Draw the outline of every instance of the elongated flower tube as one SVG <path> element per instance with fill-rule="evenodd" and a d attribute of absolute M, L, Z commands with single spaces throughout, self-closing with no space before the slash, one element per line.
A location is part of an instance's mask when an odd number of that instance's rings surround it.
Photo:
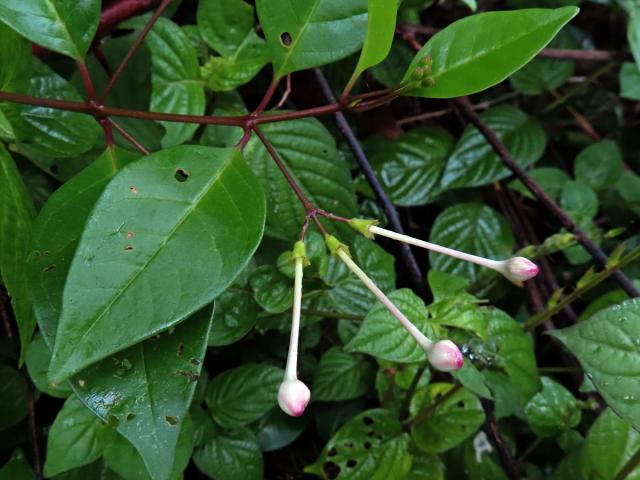
<path fill-rule="evenodd" d="M 350 255 L 347 247 L 331 235 L 327 235 L 325 239 L 328 247 L 332 254 L 339 258 L 363 283 L 402 325 L 426 353 L 429 360 L 433 367 L 442 371 L 449 371 L 456 370 L 462 367 L 464 362 L 461 352 L 453 342 L 446 340 L 435 342 L 425 336 L 391 301 L 353 260 Z"/>
<path fill-rule="evenodd" d="M 302 381 L 298 380 L 297 375 L 298 344 L 301 312 L 302 285 L 303 269 L 307 262 L 305 246 L 302 241 L 298 241 L 294 246 L 292 257 L 294 264 L 294 291 L 292 321 L 289 348 L 284 378 L 278 393 L 278 402 L 281 409 L 289 415 L 296 417 L 301 416 L 310 400 L 310 390 Z"/>
<path fill-rule="evenodd" d="M 382 236 L 456 258 L 461 260 L 471 262 L 492 269 L 498 272 L 515 284 L 521 286 L 523 281 L 529 280 L 537 275 L 539 271 L 538 266 L 529 260 L 523 257 L 515 257 L 505 260 L 493 260 L 448 248 L 443 246 L 391 231 L 377 226 L 377 221 L 373 220 L 353 219 L 348 222 L 352 227 L 367 237 L 372 239 L 376 235 Z"/>

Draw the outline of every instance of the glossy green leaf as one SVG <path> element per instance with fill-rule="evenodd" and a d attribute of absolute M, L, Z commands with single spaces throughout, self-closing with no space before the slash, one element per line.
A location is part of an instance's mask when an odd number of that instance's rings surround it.
<path fill-rule="evenodd" d="M 629 11 L 629 16 L 627 26 L 627 38 L 629 46 L 637 67 L 640 68 L 640 14 L 636 4 Z"/>
<path fill-rule="evenodd" d="M 593 190 L 587 185 L 580 181 L 570 181 L 565 185 L 561 195 L 560 205 L 571 218 L 577 223 L 581 225 L 589 223 L 595 216 L 598 210 L 599 204 L 597 196 Z"/>
<path fill-rule="evenodd" d="M 386 143 L 371 157 L 371 162 L 385 190 L 394 204 L 401 206 L 415 206 L 425 204 L 439 193 L 439 180 L 453 146 L 453 139 L 444 129 L 423 127 L 411 130 L 394 140 Z"/>
<path fill-rule="evenodd" d="M 411 457 L 408 451 L 409 436 L 403 432 L 401 424 L 394 414 L 387 410 L 375 409 L 364 411 L 342 426 L 326 445 L 315 463 L 305 468 L 305 472 L 314 474 L 324 479 L 383 480 L 393 478 L 404 479 L 411 467 Z"/>
<path fill-rule="evenodd" d="M 412 75 L 424 57 L 430 55 L 432 59 L 431 76 L 434 85 L 416 86 L 404 94 L 432 98 L 447 98 L 467 95 L 484 90 L 500 82 L 527 63 L 543 48 L 548 44 L 561 28 L 579 12 L 577 7 L 566 7 L 553 10 L 543 9 L 528 9 L 511 11 L 489 12 L 466 17 L 453 23 L 432 37 L 418 53 L 408 68 L 403 81 L 410 81 Z"/>
<path fill-rule="evenodd" d="M 31 62 L 31 53 L 29 43 L 4 24 L 0 23 L 0 64 L 4 66 L 0 71 L 0 91 L 24 93 L 28 92 Z M 13 141 L 17 140 L 19 135 L 17 130 L 24 129 L 23 121 L 20 116 L 22 106 L 11 102 L 0 102 L 0 137 L 6 140 Z"/>
<path fill-rule="evenodd" d="M 152 89 L 150 110 L 158 112 L 197 115 L 202 115 L 205 111 L 205 96 L 203 83 L 200 76 L 200 70 L 196 51 L 183 31 L 176 24 L 169 20 L 161 17 L 146 37 L 146 41 L 152 53 Z M 189 123 L 159 122 L 165 129 L 165 134 L 161 141 L 163 148 L 169 147 L 183 143 L 192 137 L 198 125 Z M 146 22 L 146 17 L 139 17 L 133 21 L 129 21 L 126 25 L 135 28 L 142 28 Z"/>
<path fill-rule="evenodd" d="M 259 308 L 250 292 L 231 287 L 216 298 L 214 319 L 209 340 L 209 346 L 219 346 L 228 345 L 239 340 L 249 332 L 255 324 L 258 316 Z"/>
<path fill-rule="evenodd" d="M 261 128 L 282 158 L 293 177 L 315 205 L 335 214 L 350 218 L 356 215 L 356 202 L 352 180 L 347 163 L 338 153 L 334 140 L 329 131 L 315 117 L 285 122 L 281 122 L 265 125 Z M 267 233 L 292 241 L 298 236 L 304 217 L 304 209 L 272 159 L 258 138 L 254 135 L 245 148 L 244 154 L 252 169 L 262 183 L 270 207 L 267 217 Z M 338 231 L 344 240 L 352 235 L 348 230 L 339 225 Z"/>
<path fill-rule="evenodd" d="M 437 453 L 451 449 L 475 433 L 484 421 L 485 416 L 479 399 L 467 390 L 462 388 L 437 405 L 430 415 L 412 426 L 412 437 L 420 449 L 428 453 Z M 410 411 L 413 418 L 421 411 L 437 401 L 439 396 L 446 394 L 454 385 L 445 383 L 434 383 L 417 391 L 411 401 Z"/>
<path fill-rule="evenodd" d="M 7 462 L 0 469 L 0 480 L 32 480 L 35 478 L 34 473 L 25 456 L 21 449 L 16 449 Z"/>
<path fill-rule="evenodd" d="M 47 444 L 47 455 L 43 473 L 49 478 L 62 472 L 88 464 L 98 459 L 102 454 L 102 447 L 100 438 L 107 427 L 74 395 L 68 398 L 63 407 L 58 413 L 49 432 Z"/>
<path fill-rule="evenodd" d="M 360 356 L 343 352 L 340 347 L 333 347 L 323 354 L 314 373 L 312 389 L 314 401 L 341 401 L 359 397 L 367 393 L 372 386 L 374 375 L 374 368 Z"/>
<path fill-rule="evenodd" d="M 553 331 L 552 335 L 560 339 L 579 360 L 587 375 L 610 407 L 623 418 L 630 422 L 636 429 L 640 428 L 640 404 L 637 400 L 640 396 L 640 325 L 640 300 L 633 299 L 600 311 L 588 320 L 568 328 Z"/>
<path fill-rule="evenodd" d="M 24 267 L 28 251 L 28 247 L 35 210 L 16 165 L 4 146 L 0 144 L 0 245 L 0 271 L 2 280 L 9 294 L 19 331 L 21 348 L 20 357 L 22 362 L 27 347 L 35 328 L 35 320 L 30 302 L 26 271 Z"/>
<path fill-rule="evenodd" d="M 281 313 L 287 311 L 291 306 L 293 302 L 293 282 L 278 270 L 275 266 L 269 265 L 265 265 L 256 269 L 252 274 L 250 279 L 250 283 L 255 301 L 268 313 Z"/>
<path fill-rule="evenodd" d="M 559 168 L 551 167 L 541 167 L 533 169 L 528 172 L 530 177 L 552 198 L 557 201 L 559 198 L 564 187 L 571 179 L 568 174 Z M 523 183 L 519 180 L 515 180 L 508 185 L 526 197 L 533 199 L 533 195 Z"/>
<path fill-rule="evenodd" d="M 63 305 L 49 378 L 55 381 L 63 380 L 91 364 L 174 325 L 208 303 L 227 287 L 249 260 L 261 239 L 265 210 L 260 184 L 235 149 L 216 149 L 208 147 L 184 146 L 152 154 L 127 167 L 110 182 L 94 208 L 90 223 L 86 226 L 69 270 L 63 298 Z M 127 321 L 133 311 L 136 318 L 135 324 Z M 166 295 L 168 290 L 181 295 Z M 158 274 L 171 270 L 173 275 Z"/>
<path fill-rule="evenodd" d="M 379 358 L 390 361 L 407 363 L 423 361 L 427 358 L 425 353 L 413 338 L 394 316 L 381 303 L 376 303 L 366 316 L 357 334 L 345 347 L 349 351 L 356 351 L 370 354 Z M 435 338 L 435 333 L 428 320 L 427 310 L 424 302 L 411 291 L 407 289 L 401 289 L 388 294 L 389 299 L 405 314 L 410 321 L 429 338 Z"/>
<path fill-rule="evenodd" d="M 509 478 L 504 472 L 500 465 L 499 457 L 495 451 L 486 434 L 482 432 L 475 437 L 473 442 L 469 441 L 464 446 L 464 457 L 465 471 L 469 472 L 468 476 L 469 480 L 509 480 Z M 492 447 L 493 453 L 486 451 L 480 453 L 476 446 L 478 444 L 487 444 Z M 525 473 L 528 479 L 529 475 Z"/>
<path fill-rule="evenodd" d="M 458 141 L 448 160 L 440 181 L 440 189 L 446 189 L 485 185 L 509 176 L 511 173 L 487 142 L 482 134 L 472 126 L 468 126 Z M 480 116 L 492 130 L 496 133 L 519 164 L 524 167 L 537 161 L 542 155 L 545 149 L 546 137 L 543 129 L 537 121 L 529 117 L 523 112 L 512 106 L 500 106 L 489 109 Z"/>
<path fill-rule="evenodd" d="M 47 381 L 46 376 L 49 366 L 51 355 L 50 350 L 42 334 L 36 334 L 29 345 L 25 359 L 26 366 L 30 377 L 37 389 L 51 396 L 59 398 L 66 398 L 73 392 L 67 383 L 61 384 L 53 384 Z"/>
<path fill-rule="evenodd" d="M 368 0 L 367 16 L 367 30 L 359 59 L 352 77 L 352 82 L 361 75 L 363 71 L 382 62 L 388 56 L 393 41 L 396 24 L 396 16 L 398 8 L 398 0 Z"/>
<path fill-rule="evenodd" d="M 494 414 L 497 420 L 508 417 L 520 410 L 520 405 L 518 392 L 507 375 L 501 372 L 493 371 L 485 369 L 482 373 L 485 377 L 485 383 L 491 391 L 494 401 Z"/>
<path fill-rule="evenodd" d="M 286 414 L 278 407 L 274 407 L 268 414 L 260 419 L 255 427 L 256 435 L 262 451 L 267 452 L 277 450 L 290 444 L 298 438 L 307 427 L 307 417 L 292 417 Z"/>
<path fill-rule="evenodd" d="M 0 363 L 0 431 L 8 428 L 20 422 L 27 415 L 28 389 L 27 379 L 14 368 L 8 365 Z"/>
<path fill-rule="evenodd" d="M 231 428 L 245 425 L 261 417 L 276 405 L 278 388 L 283 378 L 284 373 L 281 369 L 267 365 L 245 364 L 239 367 L 225 371 L 214 378 L 209 384 L 207 389 L 206 402 L 215 421 L 222 426 Z"/>
<path fill-rule="evenodd" d="M 220 125 L 207 125 L 204 129 L 199 141 L 203 145 L 218 147 L 230 147 L 238 144 L 243 135 L 243 131 L 241 127 L 237 127 Z M 231 92 L 220 92 L 216 94 L 215 101 L 215 107 L 212 113 L 215 115 L 240 116 L 248 113 L 247 109 L 241 96 L 236 90 Z"/>
<path fill-rule="evenodd" d="M 412 453 L 412 465 L 410 473 L 406 478 L 408 480 L 444 480 L 444 478 L 446 468 L 438 455 L 425 453 L 426 452 L 417 451 Z"/>
<path fill-rule="evenodd" d="M 640 100 L 640 68 L 634 63 L 626 62 L 622 64 L 619 76 L 620 90 L 620 97 L 635 100 Z"/>
<path fill-rule="evenodd" d="M 256 6 L 259 20 L 265 34 L 267 44 L 274 67 L 274 76 L 278 78 L 295 71 L 312 68 L 342 59 L 355 52 L 362 44 L 367 26 L 367 0 L 356 0 L 345 2 L 338 0 L 301 0 L 294 2 L 266 0 L 256 0 Z"/>
<path fill-rule="evenodd" d="M 0 20 L 28 39 L 46 48 L 69 56 L 77 60 L 82 60 L 92 42 L 99 22 L 101 2 L 97 0 L 21 0 L 17 2 L 12 0 L 0 0 Z"/>
<path fill-rule="evenodd" d="M 640 215 L 640 176 L 629 170 L 624 170 L 616 185 L 616 190 L 629 206 L 636 215 Z"/>
<path fill-rule="evenodd" d="M 590 428 L 585 441 L 581 457 L 581 467 L 583 478 L 596 478 L 604 480 L 613 480 L 620 477 L 616 476 L 627 463 L 633 455 L 637 453 L 640 448 L 640 434 L 633 428 L 631 424 L 617 416 L 611 409 L 605 409 Z M 634 480 L 640 479 L 640 467 L 636 466 L 624 478 Z"/>
<path fill-rule="evenodd" d="M 195 451 L 193 459 L 198 469 L 211 478 L 218 480 L 261 480 L 263 476 L 263 463 L 262 454 L 255 435 L 251 430 L 244 428 L 240 428 L 232 430 L 216 431 L 215 437 L 203 446 Z"/>
<path fill-rule="evenodd" d="M 574 165 L 574 170 L 576 179 L 584 183 L 596 191 L 611 187 L 615 184 L 622 173 L 623 169 L 622 155 L 616 143 L 610 140 L 603 140 L 589 146 L 580 152 L 576 158 Z"/>
<path fill-rule="evenodd" d="M 510 228 L 503 216 L 490 207 L 477 203 L 463 203 L 446 209 L 438 215 L 432 227 L 429 241 L 468 253 L 499 260 L 510 257 L 514 244 L 514 239 Z M 430 252 L 429 256 L 432 268 L 446 272 L 471 278 L 476 278 L 481 267 L 471 263 L 458 260 L 448 256 Z"/>
<path fill-rule="evenodd" d="M 532 429 L 538 436 L 543 437 L 553 436 L 569 429 L 577 426 L 581 419 L 581 410 L 575 397 L 563 386 L 548 377 L 542 377 L 542 390 L 534 395 L 527 403 L 524 407 L 524 412 L 528 422 Z"/>

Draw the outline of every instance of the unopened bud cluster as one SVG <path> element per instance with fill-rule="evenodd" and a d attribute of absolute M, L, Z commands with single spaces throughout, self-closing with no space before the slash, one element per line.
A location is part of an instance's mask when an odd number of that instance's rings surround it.
<path fill-rule="evenodd" d="M 432 65 L 433 63 L 431 55 L 426 54 L 420 61 L 420 65 L 413 72 L 411 76 L 412 81 L 416 82 L 418 87 L 434 86 L 435 80 L 432 75 Z"/>

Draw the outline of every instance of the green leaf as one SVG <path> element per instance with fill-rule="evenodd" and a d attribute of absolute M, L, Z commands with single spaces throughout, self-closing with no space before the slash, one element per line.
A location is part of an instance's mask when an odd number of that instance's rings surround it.
<path fill-rule="evenodd" d="M 338 215 L 350 218 L 356 215 L 356 201 L 353 184 L 347 163 L 338 153 L 334 140 L 329 131 L 315 117 L 291 121 L 266 124 L 261 128 L 283 160 L 288 169 L 303 191 L 316 206 Z M 244 154 L 252 169 L 262 183 L 270 207 L 267 217 L 267 232 L 274 236 L 293 241 L 298 235 L 304 219 L 304 209 L 282 174 L 258 138 L 254 136 L 245 147 Z M 343 240 L 350 238 L 351 232 L 339 225 L 338 232 Z"/>
<path fill-rule="evenodd" d="M 624 170 L 616 185 L 616 189 L 622 198 L 627 202 L 631 209 L 636 215 L 640 215 L 640 176 L 629 170 Z"/>
<path fill-rule="evenodd" d="M 444 473 L 446 468 L 438 455 L 425 453 L 420 451 L 412 452 L 413 459 L 411 471 L 406 479 L 407 480 L 444 480 Z"/>
<path fill-rule="evenodd" d="M 0 469 L 0 480 L 32 480 L 35 478 L 34 473 L 23 452 L 18 447 L 12 454 L 8 461 Z"/>
<path fill-rule="evenodd" d="M 277 403 L 277 393 L 284 374 L 281 369 L 267 365 L 245 364 L 239 367 L 225 371 L 214 378 L 209 384 L 207 389 L 206 402 L 215 421 L 222 426 L 231 428 L 245 425 L 259 418 L 269 411 Z"/>
<path fill-rule="evenodd" d="M 480 370 L 473 364 L 471 360 L 467 360 L 460 369 L 453 372 L 450 374 L 466 388 L 473 393 L 479 396 L 489 399 L 493 398 L 490 391 L 485 383 L 485 378 Z"/>
<path fill-rule="evenodd" d="M 17 2 L 10 0 L 0 0 L 0 20 L 28 39 L 46 48 L 82 61 L 94 37 L 99 21 L 101 4 L 100 0 L 21 0 Z"/>
<path fill-rule="evenodd" d="M 393 141 L 386 142 L 371 158 L 371 162 L 385 190 L 394 204 L 401 206 L 415 206 L 425 204 L 439 193 L 439 180 L 448 157 L 453 147 L 453 139 L 444 129 L 424 127 L 411 130 Z"/>
<path fill-rule="evenodd" d="M 361 53 L 350 83 L 356 79 L 367 69 L 378 64 L 384 60 L 390 52 L 396 26 L 396 16 L 398 8 L 398 0 L 368 0 L 368 6 L 367 10 L 368 16 L 367 29 Z"/>
<path fill-rule="evenodd" d="M 243 133 L 243 129 L 239 127 L 219 125 L 207 125 L 204 129 L 199 141 L 203 145 L 218 147 L 230 147 L 236 145 L 241 140 Z M 212 114 L 215 115 L 238 116 L 248 114 L 247 109 L 242 98 L 236 90 L 231 92 L 221 92 L 216 94 L 215 101 L 215 107 Z"/>
<path fill-rule="evenodd" d="M 154 153 L 128 166 L 109 183 L 93 210 L 91 220 L 86 226 L 70 267 L 63 296 L 63 305 L 50 372 L 50 380 L 61 381 L 93 363 L 170 327 L 210 302 L 229 285 L 250 259 L 262 236 L 265 208 L 259 183 L 242 159 L 238 150 L 195 146 L 184 146 Z M 129 322 L 130 312 L 135 312 L 136 323 Z"/>
<path fill-rule="evenodd" d="M 373 385 L 374 370 L 371 364 L 367 362 L 359 355 L 353 355 L 343 352 L 340 347 L 333 347 L 323 354 L 314 373 L 312 388 L 314 401 L 337 401 L 348 400 L 365 395 Z"/>
<path fill-rule="evenodd" d="M 487 206 L 477 203 L 463 203 L 446 209 L 438 215 L 432 227 L 429 241 L 468 253 L 494 259 L 503 259 L 510 256 L 514 245 L 513 235 L 507 222 L 498 212 Z M 429 257 L 432 268 L 449 273 L 475 279 L 482 268 L 474 264 L 436 253 L 430 252 Z"/>
<path fill-rule="evenodd" d="M 616 183 L 623 171 L 623 167 L 622 156 L 617 144 L 610 140 L 603 140 L 589 146 L 580 152 L 576 158 L 574 165 L 574 171 L 576 179 L 584 183 L 596 191 L 611 187 Z"/>
<path fill-rule="evenodd" d="M 274 407 L 267 415 L 260 419 L 255 428 L 256 433 L 260 447 L 263 452 L 267 452 L 277 450 L 290 444 L 298 438 L 303 432 L 307 426 L 306 421 L 308 417 L 292 417 L 284 413 L 279 407 Z"/>
<path fill-rule="evenodd" d="M 590 223 L 597 213 L 599 205 L 597 196 L 593 190 L 588 186 L 580 181 L 570 181 L 565 185 L 561 195 L 560 205 L 575 222 L 581 225 Z"/>
<path fill-rule="evenodd" d="M 590 428 L 581 454 L 581 467 L 583 478 L 595 478 L 603 480 L 614 480 L 617 475 L 630 459 L 640 448 L 640 434 L 626 421 L 617 416 L 611 409 L 605 409 Z M 640 467 L 637 466 L 623 478 L 636 479 L 640 476 Z"/>
<path fill-rule="evenodd" d="M 46 374 L 48 370 L 51 356 L 50 350 L 42 334 L 36 334 L 29 345 L 26 355 L 25 361 L 29 375 L 35 386 L 41 391 L 51 396 L 58 398 L 67 398 L 72 392 L 71 388 L 66 384 L 52 384 L 47 381 Z"/>
<path fill-rule="evenodd" d="M 586 373 L 609 406 L 620 416 L 631 423 L 636 429 L 640 428 L 640 404 L 637 400 L 640 396 L 640 385 L 638 381 L 640 374 L 640 305 L 639 299 L 633 299 L 600 311 L 588 320 L 571 327 L 560 330 L 554 330 L 551 334 L 561 340 L 578 359 Z"/>
<path fill-rule="evenodd" d="M 257 320 L 259 309 L 250 292 L 242 290 L 237 290 L 232 287 L 216 298 L 214 319 L 209 340 L 209 346 L 222 346 L 234 343 L 246 335 L 253 327 Z"/>
<path fill-rule="evenodd" d="M 387 87 L 394 87 L 399 85 L 404 72 L 413 59 L 414 53 L 405 43 L 396 41 L 392 45 L 390 52 L 385 60 L 372 68 L 370 72 L 375 80 Z"/>
<path fill-rule="evenodd" d="M 4 65 L 0 72 L 0 90 L 4 92 L 21 93 L 28 92 L 31 62 L 31 52 L 29 43 L 4 24 L 0 23 L 0 65 Z M 0 102 L 0 137 L 10 141 L 15 141 L 18 137 L 17 130 L 24 129 L 24 122 L 20 117 L 20 113 L 23 107 L 18 104 L 10 102 Z"/>
<path fill-rule="evenodd" d="M 360 48 L 367 28 L 367 0 L 356 0 L 345 2 L 338 0 L 301 0 L 294 2 L 266 0 L 256 0 L 256 6 L 259 20 L 265 34 L 266 40 L 274 66 L 274 75 L 276 79 L 292 72 L 307 69 L 334 62 L 350 55 Z"/>
<path fill-rule="evenodd" d="M 542 390 L 534 395 L 527 403 L 524 407 L 524 412 L 527 418 L 529 424 L 536 435 L 543 437 L 548 437 L 553 436 L 577 426 L 580 422 L 581 418 L 581 411 L 577 401 L 573 395 L 564 387 L 560 384 L 547 377 L 542 377 Z"/>
<path fill-rule="evenodd" d="M 27 415 L 28 393 L 28 385 L 25 377 L 12 367 L 8 365 L 0 363 L 0 431 L 8 428 L 19 423 Z"/>
<path fill-rule="evenodd" d="M 494 348 L 502 362 L 512 384 L 518 393 L 521 404 L 525 404 L 530 398 L 540 390 L 541 386 L 535 356 L 531 339 L 514 319 L 499 309 L 486 309 L 488 328 L 488 336 Z"/>
<path fill-rule="evenodd" d="M 402 479 L 407 475 L 411 467 L 411 457 L 408 451 L 409 440 L 407 434 L 403 433 L 402 426 L 395 414 L 383 409 L 375 409 L 362 412 L 340 428 L 327 444 L 314 464 L 305 468 L 305 472 L 317 475 L 324 479 L 351 479 L 366 480 Z"/>
<path fill-rule="evenodd" d="M 484 90 L 500 82 L 527 63 L 543 48 L 548 44 L 561 28 L 580 11 L 575 7 L 565 7 L 553 10 L 543 9 L 528 9 L 512 11 L 488 12 L 466 17 L 453 23 L 432 37 L 418 53 L 408 68 L 403 81 L 408 82 L 424 57 L 430 55 L 432 59 L 432 70 L 430 74 L 434 84 L 413 87 L 405 94 L 430 98 L 447 98 L 467 95 Z M 473 38 L 473 42 L 469 42 L 469 38 Z"/>
<path fill-rule="evenodd" d="M 627 37 L 630 49 L 635 61 L 637 67 L 640 68 L 640 14 L 636 4 L 629 10 L 629 16 L 627 26 Z"/>
<path fill-rule="evenodd" d="M 287 311 L 293 303 L 293 284 L 290 279 L 280 272 L 275 266 L 269 265 L 265 265 L 256 269 L 252 274 L 250 279 L 250 283 L 255 301 L 268 313 L 281 313 Z"/>
<path fill-rule="evenodd" d="M 635 100 L 640 100 L 640 68 L 634 63 L 626 62 L 622 64 L 619 76 L 620 90 L 620 97 Z"/>
<path fill-rule="evenodd" d="M 494 414 L 497 420 L 508 417 L 515 414 L 520 409 L 518 392 L 505 373 L 484 369 L 482 372 L 485 377 L 485 382 L 489 387 L 493 395 L 494 401 Z"/>
<path fill-rule="evenodd" d="M 366 316 L 357 334 L 344 348 L 348 351 L 356 351 L 366 353 L 388 361 L 407 363 L 417 362 L 426 360 L 426 354 L 413 338 L 394 316 L 387 309 L 383 304 L 376 303 Z M 429 321 L 426 307 L 421 299 L 408 289 L 402 289 L 390 293 L 388 297 L 407 317 L 420 330 L 429 338 L 435 338 L 435 333 Z"/>
<path fill-rule="evenodd" d="M 529 171 L 529 176 L 552 198 L 557 201 L 559 198 L 565 186 L 571 179 L 567 173 L 560 169 L 553 167 L 540 167 Z M 523 195 L 534 200 L 533 194 L 529 190 L 520 180 L 515 180 L 508 185 Z"/>
<path fill-rule="evenodd" d="M 448 160 L 440 181 L 440 189 L 445 189 L 485 185 L 509 176 L 511 173 L 480 132 L 472 126 L 468 126 L 465 130 L 455 147 Z M 500 106 L 489 109 L 480 116 L 487 125 L 494 131 L 521 166 L 527 166 L 537 161 L 542 155 L 545 149 L 546 137 L 543 129 L 537 121 L 529 117 L 523 112 L 512 106 Z"/>
<path fill-rule="evenodd" d="M 152 53 L 152 89 L 150 110 L 157 112 L 197 115 L 203 115 L 205 111 L 205 94 L 196 51 L 185 34 L 178 25 L 165 18 L 160 17 L 145 39 Z M 198 124 L 169 122 L 159 122 L 166 130 L 160 144 L 165 148 L 180 144 L 190 139 L 198 127 Z M 141 28 L 146 24 L 147 17 L 139 17 L 135 20 L 125 23 L 126 27 Z"/>
<path fill-rule="evenodd" d="M 485 416 L 479 399 L 467 390 L 462 388 L 436 406 L 425 419 L 413 425 L 411 434 L 418 447 L 428 453 L 439 453 L 453 448 L 475 433 L 484 421 Z M 433 383 L 424 388 L 417 390 L 411 401 L 410 411 L 413 419 L 421 411 L 431 405 L 453 388 L 453 384 L 439 383 Z"/>
<path fill-rule="evenodd" d="M 232 430 L 217 431 L 215 437 L 203 446 L 195 451 L 193 459 L 198 469 L 211 478 L 218 480 L 261 480 L 263 476 L 263 463 L 262 454 L 255 435 L 251 430 L 244 428 L 240 428 Z"/>
<path fill-rule="evenodd" d="M 20 338 L 20 363 L 22 363 L 27 347 L 35 328 L 35 320 L 30 302 L 26 271 L 24 265 L 26 260 L 35 210 L 16 165 L 4 146 L 0 144 L 0 245 L 0 271 L 2 280 L 9 294 L 18 327 Z"/>
<path fill-rule="evenodd" d="M 43 473 L 48 477 L 91 463 L 102 456 L 102 447 L 100 438 L 107 427 L 74 395 L 68 398 L 63 407 L 58 413 L 49 432 L 47 443 L 47 455 Z"/>

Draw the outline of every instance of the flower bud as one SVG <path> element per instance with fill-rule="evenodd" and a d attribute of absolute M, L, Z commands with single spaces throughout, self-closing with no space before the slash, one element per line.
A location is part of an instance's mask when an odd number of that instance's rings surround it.
<path fill-rule="evenodd" d="M 309 388 L 301 381 L 297 379 L 292 380 L 284 380 L 280 386 L 278 394 L 278 402 L 281 409 L 290 416 L 298 417 L 302 415 L 308 403 L 309 403 L 311 394 Z"/>
<path fill-rule="evenodd" d="M 427 354 L 429 361 L 434 368 L 441 371 L 448 372 L 460 369 L 464 363 L 464 359 L 457 345 L 450 340 L 441 340 L 432 345 L 427 351 Z"/>
<path fill-rule="evenodd" d="M 517 284 L 535 277 L 539 273 L 539 268 L 536 264 L 524 257 L 513 257 L 506 261 L 505 264 L 504 275 L 511 281 Z"/>

